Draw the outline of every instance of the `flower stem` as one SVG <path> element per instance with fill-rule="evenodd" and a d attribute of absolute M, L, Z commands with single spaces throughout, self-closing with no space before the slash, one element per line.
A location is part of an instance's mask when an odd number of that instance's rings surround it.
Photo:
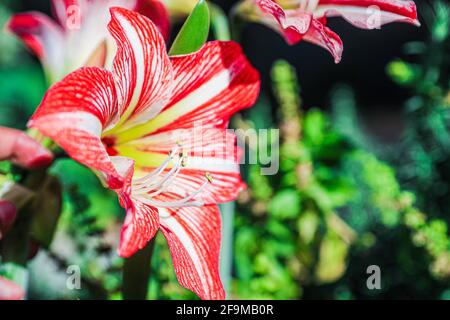
<path fill-rule="evenodd" d="M 227 16 L 223 10 L 218 6 L 210 2 L 209 1 L 209 6 L 211 14 L 211 26 L 214 33 L 215 39 L 223 41 L 227 41 L 231 40 L 231 36 L 230 29 Z"/>
<path fill-rule="evenodd" d="M 125 300 L 144 300 L 147 298 L 148 288 L 148 283 L 151 272 L 151 259 L 153 254 L 155 242 L 155 237 L 142 249 L 129 258 L 125 259 L 123 269 L 122 298 Z"/>
<path fill-rule="evenodd" d="M 235 205 L 234 201 L 229 203 L 221 204 L 220 209 L 222 220 L 222 238 L 220 256 L 220 274 L 227 296 L 229 296 L 229 292 L 231 285 L 232 276 L 233 246 L 234 222 L 234 215 Z M 218 6 L 210 2 L 209 4 L 211 15 L 211 26 L 216 40 L 227 41 L 231 40 L 231 34 L 227 16 L 223 10 Z"/>
<path fill-rule="evenodd" d="M 223 285 L 225 290 L 227 294 L 227 298 L 229 298 L 229 293 L 231 288 L 232 274 L 233 249 L 234 225 L 234 220 L 235 202 L 228 202 L 230 203 L 221 204 L 220 209 L 222 220 L 222 235 L 220 263 L 220 274 Z"/>

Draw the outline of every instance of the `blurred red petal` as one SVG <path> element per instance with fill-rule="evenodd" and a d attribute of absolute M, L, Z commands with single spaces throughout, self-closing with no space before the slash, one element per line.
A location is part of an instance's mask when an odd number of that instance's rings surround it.
<path fill-rule="evenodd" d="M 25 296 L 25 293 L 22 288 L 13 282 L 2 277 L 0 277 L 0 300 L 23 300 Z"/>

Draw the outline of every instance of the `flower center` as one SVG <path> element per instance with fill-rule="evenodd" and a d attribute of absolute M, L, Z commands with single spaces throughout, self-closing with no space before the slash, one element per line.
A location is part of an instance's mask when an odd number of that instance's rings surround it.
<path fill-rule="evenodd" d="M 109 156 L 116 156 L 119 154 L 117 150 L 114 148 L 116 140 L 114 137 L 106 136 L 108 137 L 104 137 L 101 139 L 104 146 Z"/>

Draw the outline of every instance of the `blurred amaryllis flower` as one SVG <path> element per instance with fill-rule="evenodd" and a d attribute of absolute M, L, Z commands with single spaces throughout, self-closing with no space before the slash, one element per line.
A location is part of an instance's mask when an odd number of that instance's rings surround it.
<path fill-rule="evenodd" d="M 248 20 L 265 24 L 283 35 L 286 41 L 291 45 L 303 40 L 315 44 L 324 48 L 332 54 L 336 63 L 341 60 L 343 45 L 340 37 L 326 26 L 327 17 L 342 17 L 356 27 L 367 29 L 377 29 L 385 24 L 393 22 L 404 22 L 420 26 L 414 1 L 404 0 L 243 0 L 235 10 Z"/>
<path fill-rule="evenodd" d="M 235 136 L 226 130 L 230 116 L 239 110 L 251 106 L 259 94 L 259 75 L 246 59 L 237 43 L 229 42 L 209 42 L 194 54 L 169 57 L 166 51 L 164 39 L 151 21 L 138 13 L 121 8 L 112 8 L 112 19 L 108 27 L 117 45 L 117 51 L 111 71 L 95 67 L 83 68 L 72 73 L 49 89 L 29 124 L 54 140 L 74 159 L 93 169 L 107 186 L 117 192 L 121 204 L 127 212 L 121 235 L 119 255 L 129 257 L 147 244 L 159 228 L 167 239 L 173 259 L 175 270 L 180 283 L 204 299 L 220 299 L 225 297 L 218 271 L 221 225 L 217 203 L 233 200 L 244 186 L 240 177 Z"/>
<path fill-rule="evenodd" d="M 169 21 L 167 12 L 163 5 L 155 5 L 153 0 L 52 0 L 52 6 L 56 21 L 39 12 L 20 13 L 13 16 L 7 24 L 7 29 L 19 37 L 40 60 L 44 68 L 49 82 L 53 83 L 61 79 L 69 73 L 83 66 L 102 66 L 111 61 L 115 54 L 114 41 L 108 37 L 107 24 L 110 19 L 109 9 L 114 6 L 118 6 L 137 11 L 150 17 L 158 26 L 163 34 L 168 38 L 169 30 Z"/>
<path fill-rule="evenodd" d="M 25 296 L 25 294 L 21 287 L 13 282 L 4 278 L 0 276 L 0 300 L 23 300 Z"/>

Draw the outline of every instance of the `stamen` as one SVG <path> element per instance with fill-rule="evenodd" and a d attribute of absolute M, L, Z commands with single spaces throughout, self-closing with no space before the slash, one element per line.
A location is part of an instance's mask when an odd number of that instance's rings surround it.
<path fill-rule="evenodd" d="M 174 155 L 178 152 L 179 147 L 178 143 L 177 146 L 173 150 L 169 152 L 168 156 L 161 165 L 150 173 L 141 178 L 135 180 L 134 184 L 144 184 L 148 182 L 150 180 L 158 176 L 166 169 L 169 164 L 173 159 Z"/>
<path fill-rule="evenodd" d="M 162 187 L 159 190 L 152 193 L 148 194 L 148 196 L 153 197 L 160 194 L 165 191 L 166 191 L 167 187 L 171 184 L 176 177 L 180 171 L 182 167 L 183 158 L 179 158 L 177 165 L 173 167 L 169 173 L 157 184 Z M 151 189 L 154 190 L 155 188 Z"/>
<path fill-rule="evenodd" d="M 181 167 L 182 159 L 183 158 L 179 158 L 175 164 L 165 176 L 161 179 L 157 181 L 153 181 L 153 182 L 148 184 L 142 185 L 141 185 L 133 190 L 139 191 L 144 189 L 145 193 L 147 193 L 150 191 L 154 190 L 162 185 L 168 181 L 172 176 L 177 175 Z M 167 167 L 167 166 L 168 165 L 164 166 Z"/>
<path fill-rule="evenodd" d="M 183 207 L 192 206 L 200 206 L 205 205 L 201 202 L 197 201 L 190 201 L 202 192 L 203 192 L 209 183 L 212 183 L 212 178 L 208 172 L 205 175 L 206 180 L 198 189 L 189 195 L 182 199 L 170 202 L 170 201 L 166 202 L 145 198 L 144 202 L 152 206 L 158 207 L 169 208 Z"/>
<path fill-rule="evenodd" d="M 188 153 L 184 150 L 178 154 L 178 158 L 171 169 L 165 175 L 161 177 L 162 173 L 166 170 L 170 163 L 174 160 L 174 156 L 182 146 L 180 142 L 177 142 L 177 146 L 170 152 L 168 156 L 160 166 L 147 175 L 134 181 L 133 190 L 133 194 L 140 196 L 141 201 L 147 204 L 155 207 L 170 208 L 193 206 L 202 206 L 203 203 L 194 199 L 204 191 L 208 184 L 213 182 L 212 176 L 208 173 L 205 174 L 205 180 L 199 188 L 185 197 L 174 201 L 161 201 L 153 199 L 157 196 L 167 192 L 169 187 L 179 174 L 182 169 L 187 166 Z"/>

